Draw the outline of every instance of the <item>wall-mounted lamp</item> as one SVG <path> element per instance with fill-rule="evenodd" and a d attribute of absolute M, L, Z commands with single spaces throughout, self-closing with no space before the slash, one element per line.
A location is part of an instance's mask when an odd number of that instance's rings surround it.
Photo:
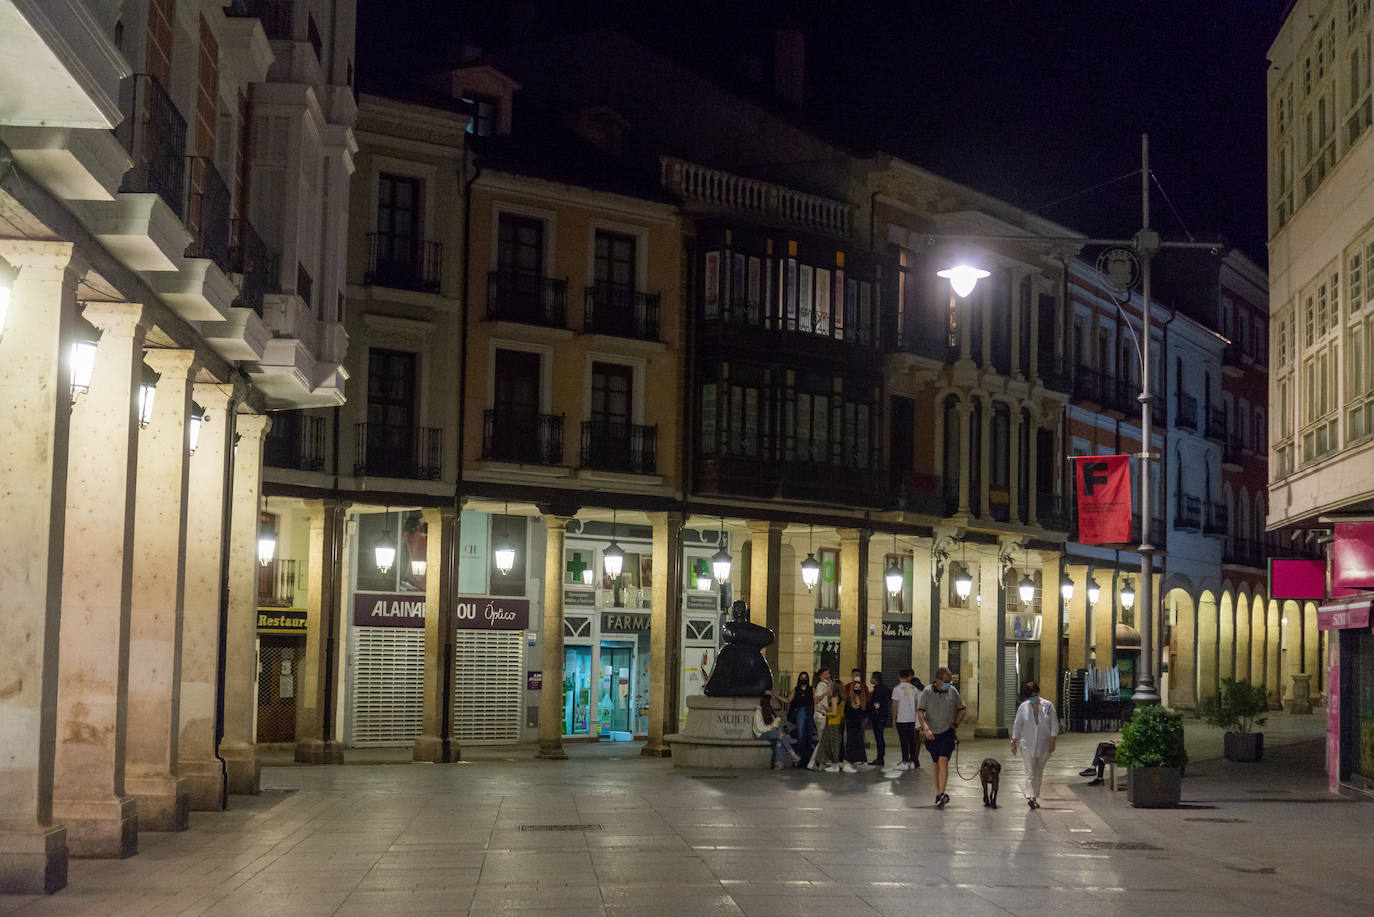
<path fill-rule="evenodd" d="M 6 316 L 12 293 L 13 286 L 17 278 L 18 270 L 2 257 L 0 257 L 0 337 L 3 337 Z"/>
<path fill-rule="evenodd" d="M 141 367 L 141 380 L 139 391 L 138 423 L 141 429 L 146 428 L 151 421 L 157 382 L 160 380 L 160 375 L 145 363 Z"/>
<path fill-rule="evenodd" d="M 191 415 L 189 419 L 188 440 L 188 452 L 193 455 L 196 451 L 201 427 L 207 420 L 207 415 L 205 409 L 193 401 Z"/>
<path fill-rule="evenodd" d="M 71 355 L 71 400 L 74 405 L 77 398 L 89 390 L 94 367 L 98 343 L 102 332 L 83 317 L 78 317 L 74 327 Z"/>

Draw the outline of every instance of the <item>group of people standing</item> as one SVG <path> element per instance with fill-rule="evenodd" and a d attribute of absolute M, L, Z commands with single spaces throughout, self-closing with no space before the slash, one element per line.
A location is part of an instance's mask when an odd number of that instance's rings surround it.
<path fill-rule="evenodd" d="M 943 808 L 951 799 L 946 792 L 950 760 L 957 744 L 957 730 L 968 712 L 947 667 L 939 667 L 930 686 L 922 686 L 911 669 L 901 670 L 896 687 L 885 686 L 881 672 L 872 672 L 870 684 L 865 684 L 860 669 L 852 669 L 850 681 L 841 685 L 834 681 L 828 668 L 817 670 L 814 681 L 804 672 L 786 696 L 764 695 L 754 715 L 754 735 L 775 742 L 773 768 L 781 768 L 788 758 L 795 767 L 856 774 L 861 766 L 885 766 L 885 730 L 890 726 L 897 730 L 903 756 L 897 768 L 905 770 L 919 768 L 919 733 L 932 762 L 936 808 Z M 1011 754 L 1020 756 L 1025 766 L 1025 795 L 1030 809 L 1037 809 L 1044 769 L 1055 748 L 1058 731 L 1058 717 L 1053 704 L 1040 698 L 1038 684 L 1032 680 L 1023 687 L 1024 702 L 1018 707 L 1011 731 Z M 775 699 L 787 704 L 791 730 L 773 706 Z M 873 731 L 875 757 L 868 761 L 865 736 L 868 729 Z"/>

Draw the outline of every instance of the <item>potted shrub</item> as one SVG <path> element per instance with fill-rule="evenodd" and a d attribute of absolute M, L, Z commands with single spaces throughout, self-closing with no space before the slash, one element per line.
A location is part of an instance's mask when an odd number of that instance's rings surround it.
<path fill-rule="evenodd" d="M 1127 800 L 1133 807 L 1156 808 L 1176 807 L 1180 803 L 1182 770 L 1187 761 L 1182 715 L 1169 712 L 1159 705 L 1138 706 L 1122 728 L 1122 739 L 1117 748 L 1117 763 L 1127 768 Z"/>
<path fill-rule="evenodd" d="M 1265 724 L 1268 705 L 1266 688 L 1223 677 L 1220 691 L 1215 696 L 1204 698 L 1199 707 L 1199 713 L 1206 722 L 1224 730 L 1224 756 L 1227 760 L 1239 762 L 1259 762 L 1263 754 L 1263 733 L 1254 730 Z"/>

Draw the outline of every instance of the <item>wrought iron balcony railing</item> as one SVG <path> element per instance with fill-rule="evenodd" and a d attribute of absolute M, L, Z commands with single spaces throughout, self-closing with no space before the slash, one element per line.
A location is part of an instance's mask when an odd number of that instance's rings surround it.
<path fill-rule="evenodd" d="M 484 412 L 482 456 L 483 460 L 544 465 L 561 465 L 563 461 L 563 431 L 564 415 L 546 415 L 518 408 L 498 406 Z"/>
<path fill-rule="evenodd" d="M 184 216 L 187 129 L 185 120 L 159 80 L 151 74 L 133 74 L 120 82 L 121 110 L 125 117 L 115 130 L 115 136 L 132 158 L 132 166 L 123 177 L 120 192 L 157 194 L 178 217 Z"/>
<path fill-rule="evenodd" d="M 1269 551 L 1264 543 L 1251 540 L 1230 537 L 1225 540 L 1223 547 L 1223 563 L 1228 565 L 1249 567 L 1259 569 L 1264 569 Z"/>
<path fill-rule="evenodd" d="M 891 350 L 921 356 L 944 363 L 951 363 L 957 360 L 959 355 L 959 345 L 949 343 L 948 336 L 943 330 L 927 331 L 918 327 L 904 328 L 900 333 L 890 332 Z"/>
<path fill-rule="evenodd" d="M 232 222 L 229 270 L 240 274 L 242 278 L 238 297 L 233 305 L 243 308 L 251 308 L 261 317 L 263 313 L 263 298 L 266 293 L 277 291 L 278 279 L 273 272 L 273 262 L 261 237 L 247 219 L 242 217 Z"/>
<path fill-rule="evenodd" d="M 1176 411 L 1175 418 L 1177 426 L 1194 430 L 1198 430 L 1197 407 L 1197 401 L 1194 397 L 1180 393 L 1176 399 Z"/>
<path fill-rule="evenodd" d="M 209 259 L 225 272 L 230 269 L 231 226 L 230 221 L 230 196 L 229 189 L 212 161 L 208 157 L 196 156 L 188 159 L 189 175 L 185 224 L 193 238 L 185 253 L 187 257 Z"/>
<path fill-rule="evenodd" d="M 258 586 L 257 605 L 265 607 L 289 607 L 293 605 L 296 591 L 297 563 L 294 559 L 277 558 L 267 565 L 258 565 Z"/>
<path fill-rule="evenodd" d="M 367 233 L 368 264 L 364 279 L 365 284 L 432 293 L 439 293 L 442 273 L 442 243 L 418 239 L 391 233 Z"/>
<path fill-rule="evenodd" d="M 1068 514 L 1065 510 L 1063 497 L 1056 493 L 1036 493 L 1036 509 L 1038 523 L 1042 528 L 1056 530 L 1067 530 L 1069 526 Z"/>
<path fill-rule="evenodd" d="M 1072 392 L 1072 376 L 1065 358 L 1055 356 L 1052 352 L 1042 352 L 1038 355 L 1037 370 L 1040 381 L 1049 389 L 1061 392 Z"/>
<path fill-rule="evenodd" d="M 546 278 L 536 273 L 516 271 L 493 271 L 488 274 L 487 319 L 517 322 L 559 328 L 566 328 L 566 279 Z"/>
<path fill-rule="evenodd" d="M 1225 534 L 1229 527 L 1229 514 L 1227 508 L 1224 504 L 1208 502 L 1204 523 L 1204 532 L 1208 534 Z"/>
<path fill-rule="evenodd" d="M 1226 424 L 1226 415 L 1224 409 L 1210 408 L 1207 413 L 1205 428 L 1205 437 L 1223 443 L 1227 437 Z"/>
<path fill-rule="evenodd" d="M 442 465 L 442 429 L 426 427 L 411 427 L 359 422 L 356 426 L 356 451 L 355 474 L 359 476 L 372 476 L 426 480 L 434 480 L 440 478 Z"/>
<path fill-rule="evenodd" d="M 325 418 L 294 411 L 285 411 L 272 414 L 272 426 L 264 445 L 264 464 L 274 467 L 316 472 L 323 472 L 325 468 Z"/>
<path fill-rule="evenodd" d="M 585 288 L 583 331 L 651 341 L 659 341 L 660 294 L 636 292 L 632 288 L 599 284 Z"/>
<path fill-rule="evenodd" d="M 910 512 L 939 516 L 950 515 L 954 508 L 946 509 L 943 479 L 937 475 L 921 474 L 908 472 L 904 474 L 894 469 L 890 482 L 892 507 Z M 954 502 L 957 509 L 957 487 L 954 496 Z"/>
<path fill-rule="evenodd" d="M 601 420 L 591 420 L 582 423 L 581 466 L 590 469 L 637 474 L 653 474 L 656 470 L 656 451 L 657 425 L 648 426 Z"/>
<path fill-rule="evenodd" d="M 1202 502 L 1200 498 L 1188 495 L 1180 494 L 1177 500 L 1174 522 L 1174 529 L 1197 531 L 1201 528 L 1202 514 Z"/>

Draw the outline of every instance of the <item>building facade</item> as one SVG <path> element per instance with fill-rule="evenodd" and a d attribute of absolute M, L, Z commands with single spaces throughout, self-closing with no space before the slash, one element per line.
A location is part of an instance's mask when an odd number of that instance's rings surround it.
<path fill-rule="evenodd" d="M 1269 478 L 1268 528 L 1330 529 L 1333 559 L 1349 549 L 1368 551 L 1372 540 L 1358 525 L 1374 510 L 1374 362 L 1371 358 L 1374 328 L 1367 280 L 1374 193 L 1368 170 L 1374 155 L 1369 129 L 1371 121 L 1370 40 L 1374 27 L 1367 3 L 1299 2 L 1291 10 L 1269 52 L 1270 349 Z M 1333 790 L 1342 783 L 1368 788 L 1374 775 L 1369 739 L 1374 718 L 1368 685 L 1374 682 L 1374 647 L 1368 625 L 1369 597 L 1374 581 L 1367 570 L 1348 574 L 1331 563 L 1324 611 L 1285 601 L 1284 617 L 1302 616 L 1302 629 L 1287 648 L 1319 663 L 1330 691 L 1328 772 Z"/>
<path fill-rule="evenodd" d="M 13 687 L 0 698 L 0 742 L 9 757 L 0 808 L 0 890 L 54 891 L 66 882 L 68 856 L 115 858 L 134 854 L 141 830 L 182 831 L 190 809 L 220 810 L 228 793 L 256 792 L 259 765 L 252 731 L 260 468 L 269 409 L 341 403 L 347 342 L 337 305 L 342 289 L 346 188 L 352 166 L 352 4 L 217 4 L 153 1 L 0 5 L 0 84 L 0 206 L 5 216 L 0 252 L 8 302 L 0 332 L 7 453 L 0 465 L 6 530 L 3 635 Z"/>

